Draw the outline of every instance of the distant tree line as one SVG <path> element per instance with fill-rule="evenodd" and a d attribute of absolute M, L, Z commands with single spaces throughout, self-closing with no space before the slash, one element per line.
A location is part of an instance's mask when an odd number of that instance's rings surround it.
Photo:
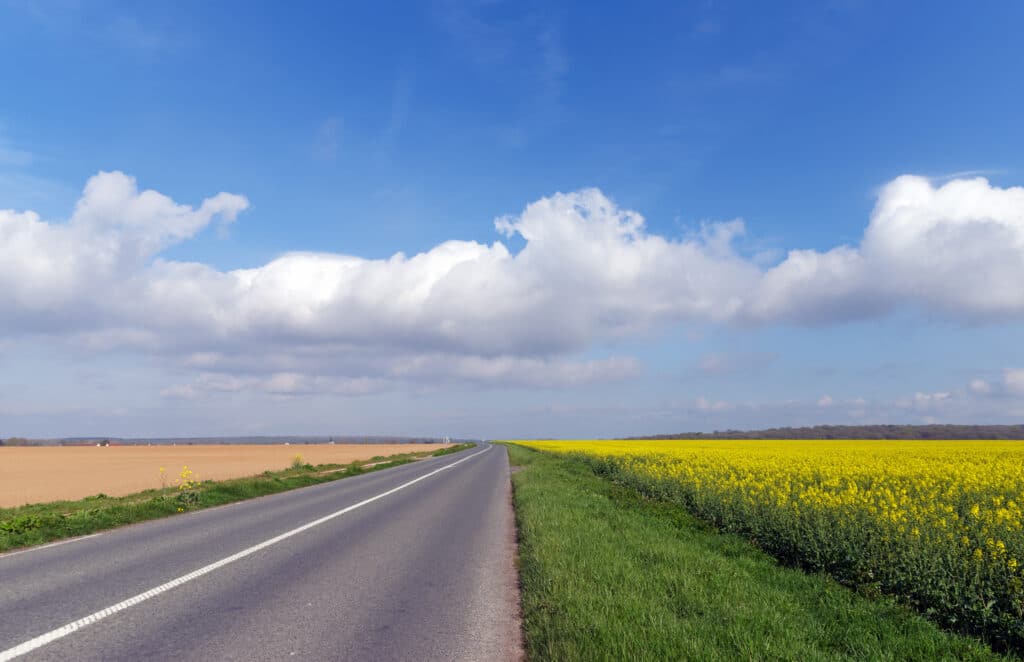
<path fill-rule="evenodd" d="M 0 446 L 26 446 L 31 445 L 32 442 L 28 439 L 19 437 L 12 437 L 5 440 L 0 438 Z"/>
<path fill-rule="evenodd" d="M 709 433 L 690 433 L 664 434 L 642 437 L 633 437 L 629 439 L 864 439 L 868 440 L 961 439 L 1024 440 L 1024 425 L 972 425 L 934 424 L 928 425 L 825 425 L 805 427 L 786 427 L 747 431 L 734 430 L 716 431 Z"/>

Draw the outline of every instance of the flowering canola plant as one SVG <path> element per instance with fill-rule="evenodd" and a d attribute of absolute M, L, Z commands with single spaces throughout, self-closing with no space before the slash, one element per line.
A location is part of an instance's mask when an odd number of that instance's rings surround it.
<path fill-rule="evenodd" d="M 1024 589 L 1021 572 L 1024 561 L 1024 441 L 659 440 L 655 441 L 539 441 L 517 442 L 535 449 L 574 456 L 590 464 L 599 473 L 635 487 L 648 496 L 677 502 L 722 529 L 740 534 L 786 562 L 831 575 L 862 590 L 895 595 L 945 624 L 982 635 L 991 641 L 1018 651 L 1024 649 Z"/>

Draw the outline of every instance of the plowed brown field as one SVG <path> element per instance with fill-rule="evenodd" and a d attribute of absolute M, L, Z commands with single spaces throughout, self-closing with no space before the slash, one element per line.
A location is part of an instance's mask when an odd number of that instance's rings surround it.
<path fill-rule="evenodd" d="M 194 471 L 193 480 L 217 480 L 255 475 L 267 470 L 282 470 L 289 466 L 296 455 L 302 455 L 303 461 L 311 464 L 344 463 L 395 454 L 437 450 L 445 444 L 415 444 L 257 445 L 62 447 L 0 447 L 0 508 L 59 500 L 74 500 L 101 493 L 116 497 L 162 486 L 160 468 L 166 469 L 165 486 L 172 487 L 184 465 Z"/>

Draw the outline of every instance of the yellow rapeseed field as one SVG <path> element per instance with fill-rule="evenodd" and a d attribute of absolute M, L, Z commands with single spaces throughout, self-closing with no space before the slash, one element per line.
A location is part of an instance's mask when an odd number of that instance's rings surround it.
<path fill-rule="evenodd" d="M 670 441 L 542 441 L 518 442 L 536 449 L 579 456 L 604 475 L 633 486 L 652 497 L 675 501 L 724 530 L 739 533 L 786 562 L 829 574 L 861 590 L 895 595 L 949 626 L 986 635 L 990 641 L 1019 649 L 1024 640 L 1024 594 L 1020 567 L 1024 560 L 1024 441 L 860 441 L 674 440 Z"/>

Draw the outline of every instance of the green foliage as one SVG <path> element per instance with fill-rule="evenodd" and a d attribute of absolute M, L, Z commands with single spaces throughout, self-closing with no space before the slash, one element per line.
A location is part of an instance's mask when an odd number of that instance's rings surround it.
<path fill-rule="evenodd" d="M 433 452 L 432 456 L 437 457 L 443 456 L 459 452 L 475 446 L 475 444 L 470 443 L 454 444 L 446 448 L 439 449 Z"/>
<path fill-rule="evenodd" d="M 17 535 L 27 533 L 42 528 L 47 524 L 47 520 L 43 516 L 32 514 L 25 514 L 17 516 L 5 521 L 0 521 L 0 532 Z"/>
<path fill-rule="evenodd" d="M 314 466 L 306 462 L 305 462 L 302 456 L 297 453 L 292 459 L 290 466 L 291 469 L 297 471 L 310 471 L 314 470 Z"/>
<path fill-rule="evenodd" d="M 946 545 L 928 545 L 889 538 L 877 519 L 860 510 L 844 511 L 841 521 L 828 511 L 814 511 L 808 504 L 805 517 L 795 517 L 792 512 L 742 500 L 730 491 L 709 486 L 699 489 L 685 482 L 644 470 L 644 460 L 577 454 L 574 460 L 590 467 L 595 474 L 649 498 L 676 504 L 723 532 L 738 534 L 784 563 L 813 573 L 825 573 L 865 596 L 889 595 L 946 627 L 982 638 L 997 649 L 1024 653 L 1024 587 L 1019 576 L 1006 571 L 1005 562 L 985 564 L 965 556 L 958 540 Z"/>
<path fill-rule="evenodd" d="M 529 659 L 546 660 L 992 660 L 1000 657 L 974 639 L 947 632 L 895 602 L 865 598 L 826 577 L 783 567 L 738 536 L 718 533 L 678 505 L 645 497 L 632 488 L 597 477 L 584 463 L 509 445 L 511 460 L 522 469 L 513 474 L 514 496 L 520 539 L 520 569 L 524 626 Z"/>

